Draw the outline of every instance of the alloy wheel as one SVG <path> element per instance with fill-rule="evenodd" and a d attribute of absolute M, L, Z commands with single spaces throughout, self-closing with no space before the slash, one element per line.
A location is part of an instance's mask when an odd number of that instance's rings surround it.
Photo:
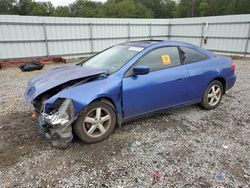
<path fill-rule="evenodd" d="M 213 86 L 209 89 L 207 97 L 208 102 L 210 106 L 214 106 L 218 104 L 217 103 L 220 101 L 222 93 L 220 86 L 216 85 L 211 85 Z"/>
<path fill-rule="evenodd" d="M 99 137 L 106 133 L 111 123 L 111 116 L 110 112 L 106 109 L 102 107 L 98 107 L 100 108 L 95 108 L 88 113 L 83 123 L 84 129 L 88 135 L 88 136 L 93 137 Z"/>

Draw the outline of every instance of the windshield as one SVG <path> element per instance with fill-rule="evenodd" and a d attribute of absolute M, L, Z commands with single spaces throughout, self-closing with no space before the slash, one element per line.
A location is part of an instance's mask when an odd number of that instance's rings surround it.
<path fill-rule="evenodd" d="M 128 62 L 131 59 L 142 50 L 144 49 L 142 48 L 127 46 L 115 46 L 113 47 L 112 47 L 91 58 L 82 64 L 82 67 L 90 68 L 94 68 L 103 69 L 110 71 L 110 73 L 114 73 L 115 72 Z"/>

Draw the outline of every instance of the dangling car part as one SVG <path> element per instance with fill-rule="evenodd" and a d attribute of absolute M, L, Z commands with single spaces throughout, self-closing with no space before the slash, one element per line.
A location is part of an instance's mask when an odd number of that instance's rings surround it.
<path fill-rule="evenodd" d="M 71 125 L 75 120 L 74 108 L 73 103 L 71 99 L 65 99 L 62 103 L 60 107 L 57 109 L 48 114 L 44 113 L 42 113 L 42 115 L 47 126 L 47 132 L 46 134 L 47 138 L 51 139 L 53 145 L 58 147 L 65 148 L 70 144 L 73 138 L 72 130 L 72 126 Z"/>
<path fill-rule="evenodd" d="M 236 80 L 235 71 L 235 67 L 230 58 L 218 56 L 211 52 L 193 45 L 187 43 L 171 41 L 154 41 L 137 41 L 120 44 L 107 49 L 84 62 L 78 64 L 73 66 L 67 66 L 50 70 L 31 80 L 28 85 L 25 96 L 27 101 L 32 103 L 38 117 L 38 121 L 47 136 L 56 146 L 65 147 L 71 142 L 73 136 L 72 132 L 83 141 L 87 143 L 94 143 L 102 141 L 109 136 L 117 124 L 120 125 L 125 121 L 144 115 L 170 108 L 191 104 L 200 103 L 204 108 L 209 110 L 217 107 L 226 91 L 233 87 Z"/>

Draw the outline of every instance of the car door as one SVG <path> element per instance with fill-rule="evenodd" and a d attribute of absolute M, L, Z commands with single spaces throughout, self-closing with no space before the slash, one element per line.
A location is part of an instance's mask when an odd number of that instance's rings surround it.
<path fill-rule="evenodd" d="M 211 76 L 210 77 L 211 73 L 214 69 L 213 63 L 207 55 L 200 52 L 194 49 L 187 47 L 180 47 L 181 52 L 184 57 L 183 58 L 184 66 L 188 72 L 189 74 L 189 82 L 190 84 L 187 91 L 188 93 L 188 99 L 190 103 L 194 102 L 198 102 L 202 99 L 203 95 Z"/>
<path fill-rule="evenodd" d="M 185 103 L 187 99 L 186 90 L 188 86 L 187 80 L 188 76 L 188 72 L 181 64 L 180 55 L 178 47 L 164 47 L 156 49 L 148 53 L 139 60 L 128 72 L 125 76 L 123 80 L 123 105 L 124 119 L 163 109 L 169 107 L 179 105 Z M 135 75 L 131 74 L 134 66 L 137 65 L 147 65 L 150 69 L 150 73 L 143 75 Z"/>

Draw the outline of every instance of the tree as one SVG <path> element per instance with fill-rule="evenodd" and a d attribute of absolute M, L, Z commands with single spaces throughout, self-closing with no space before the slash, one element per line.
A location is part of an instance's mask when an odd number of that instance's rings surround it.
<path fill-rule="evenodd" d="M 234 10 L 234 14 L 249 14 L 250 12 L 250 1 L 248 0 L 240 0 L 236 1 L 234 0 L 235 4 L 234 7 L 235 5 Z"/>
<path fill-rule="evenodd" d="M 202 1 L 199 6 L 200 17 L 201 16 L 208 16 L 209 14 L 209 6 L 208 1 Z"/>
<path fill-rule="evenodd" d="M 223 0 L 210 0 L 206 1 L 208 2 L 208 8 L 205 15 L 207 16 L 218 15 L 223 15 L 230 14 L 228 10 L 227 11 L 227 7 L 232 1 L 230 0 L 225 3 L 225 1 Z"/>
<path fill-rule="evenodd" d="M 125 18 L 151 18 L 153 17 L 153 13 L 140 3 L 136 3 L 135 1 L 131 0 L 123 0 L 119 1 L 115 0 L 117 1 L 108 1 L 104 6 L 104 15 L 108 17 Z"/>
<path fill-rule="evenodd" d="M 16 0 L 0 0 L 0 14 L 15 14 L 16 10 L 16 2 L 17 4 Z"/>
<path fill-rule="evenodd" d="M 19 1 L 16 6 L 17 6 L 18 14 L 21 15 L 27 15 L 44 16 L 50 16 L 54 15 L 54 11 L 55 9 L 52 3 L 48 1 L 49 2 L 36 2 L 32 0 L 19 0 Z"/>
<path fill-rule="evenodd" d="M 69 6 L 70 10 L 71 10 L 71 14 L 74 16 L 81 17 L 99 17 L 103 16 L 102 11 L 102 4 L 100 3 L 87 0 L 77 0 L 77 1 Z"/>
<path fill-rule="evenodd" d="M 170 18 L 174 17 L 176 9 L 176 3 L 174 1 L 170 0 L 138 0 L 134 0 L 139 3 L 140 3 L 145 6 L 145 7 L 153 12 L 155 18 Z"/>
<path fill-rule="evenodd" d="M 172 0 L 109 0 L 104 3 L 97 2 L 92 0 L 77 0 L 68 6 L 64 6 L 54 7 L 50 1 L 46 2 L 37 2 L 33 0 L 0 0 L 0 14 L 30 15 L 42 16 L 81 17 L 96 17 L 129 18 L 162 18 L 185 17 L 209 16 L 238 14 L 250 14 L 250 0 L 182 0 L 178 3 Z"/>
<path fill-rule="evenodd" d="M 33 3 L 33 5 L 31 9 L 31 12 L 29 13 L 30 15 L 43 16 L 49 16 L 54 15 L 54 11 L 55 9 L 52 4 L 51 2 L 36 2 L 38 3 Z"/>
<path fill-rule="evenodd" d="M 195 17 L 200 15 L 200 10 L 199 12 L 200 4 L 202 0 L 181 0 L 177 8 L 177 17 Z"/>
<path fill-rule="evenodd" d="M 69 6 L 59 6 L 55 8 L 54 12 L 54 16 L 63 17 L 71 17 L 72 15 L 71 11 L 70 10 Z"/>
<path fill-rule="evenodd" d="M 19 15 L 32 15 L 31 12 L 33 8 L 34 4 L 35 3 L 31 0 L 19 0 L 18 4 L 17 2 L 18 11 Z"/>

